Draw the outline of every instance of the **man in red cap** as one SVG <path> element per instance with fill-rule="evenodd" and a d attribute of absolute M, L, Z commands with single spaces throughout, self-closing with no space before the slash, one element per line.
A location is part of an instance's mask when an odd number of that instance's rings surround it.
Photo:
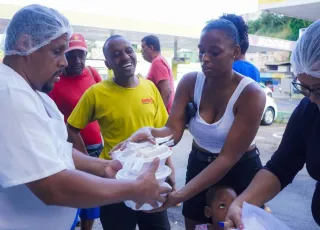
<path fill-rule="evenodd" d="M 64 116 L 65 122 L 66 122 L 71 113 L 85 91 L 93 85 L 101 81 L 101 78 L 98 73 L 94 68 L 85 66 L 87 51 L 87 46 L 84 37 L 79 34 L 73 34 L 69 43 L 69 47 L 66 51 L 65 55 L 69 65 L 65 69 L 64 74 L 60 76 L 60 81 L 55 84 L 54 88 L 49 95 L 55 102 L 57 106 Z M 75 146 L 73 147 L 91 156 L 95 157 L 99 156 L 103 148 L 99 125 L 97 122 L 91 122 L 80 133 L 86 147 L 86 150 L 81 146 Z M 84 209 L 80 210 L 81 226 L 81 230 L 91 230 L 95 219 L 100 217 L 100 208 L 92 208 L 90 209 Z M 69 133 L 69 141 L 72 142 L 72 134 Z"/>

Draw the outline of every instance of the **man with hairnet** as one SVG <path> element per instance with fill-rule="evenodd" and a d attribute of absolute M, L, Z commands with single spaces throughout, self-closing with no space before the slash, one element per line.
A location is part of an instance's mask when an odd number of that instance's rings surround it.
<path fill-rule="evenodd" d="M 67 48 L 72 29 L 67 19 L 57 11 L 40 5 L 31 5 L 23 8 L 14 15 L 5 32 L 4 48 L 5 56 L 0 66 L 0 96 L 1 100 L 0 139 L 1 156 L 0 167 L 0 229 L 65 230 L 70 229 L 76 213 L 76 208 L 88 208 L 128 200 L 132 200 L 139 204 L 146 203 L 156 206 L 156 201 L 164 202 L 164 198 L 159 194 L 168 192 L 166 188 L 159 187 L 154 175 L 160 160 L 155 160 L 149 170 L 133 182 L 110 179 L 121 167 L 121 163 L 114 161 L 108 161 L 87 156 L 72 148 L 71 144 L 67 142 L 67 132 L 63 117 L 52 100 L 46 95 L 54 86 L 67 63 L 64 53 Z"/>

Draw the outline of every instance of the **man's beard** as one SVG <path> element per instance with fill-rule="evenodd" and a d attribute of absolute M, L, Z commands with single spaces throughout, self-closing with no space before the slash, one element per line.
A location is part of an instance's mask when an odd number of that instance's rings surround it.
<path fill-rule="evenodd" d="M 52 78 L 47 81 L 43 86 L 41 90 L 41 92 L 46 93 L 48 93 L 52 91 L 54 87 L 55 83 L 53 80 L 53 79 L 55 76 L 59 76 L 63 73 L 63 69 L 60 69 L 62 70 L 56 72 L 56 73 L 52 75 Z"/>
<path fill-rule="evenodd" d="M 46 94 L 51 92 L 53 90 L 53 86 L 48 82 L 42 87 L 41 92 L 46 93 Z"/>

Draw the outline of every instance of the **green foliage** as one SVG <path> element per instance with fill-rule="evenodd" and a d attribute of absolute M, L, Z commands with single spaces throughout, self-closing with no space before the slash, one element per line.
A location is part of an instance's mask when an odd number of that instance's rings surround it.
<path fill-rule="evenodd" d="M 301 19 L 292 18 L 284 16 L 279 14 L 263 12 L 260 16 L 257 20 L 249 21 L 248 24 L 249 30 L 249 34 L 253 34 L 272 37 L 283 39 L 286 39 L 294 41 L 298 39 L 299 35 L 299 29 L 307 27 L 313 22 L 306 21 Z"/>
<path fill-rule="evenodd" d="M 289 23 L 289 25 L 291 29 L 292 33 L 290 38 L 287 39 L 293 40 L 297 40 L 299 36 L 299 29 L 308 27 L 308 26 L 313 23 L 312 22 L 299 19 L 293 18 L 292 18 Z"/>

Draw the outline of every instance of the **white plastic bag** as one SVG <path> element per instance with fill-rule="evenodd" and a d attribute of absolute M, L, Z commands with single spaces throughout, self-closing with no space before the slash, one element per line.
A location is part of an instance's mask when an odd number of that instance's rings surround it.
<path fill-rule="evenodd" d="M 278 219 L 271 214 L 258 207 L 255 206 L 244 202 L 242 210 L 242 220 L 244 224 L 244 230 L 291 230 L 291 229 Z"/>

